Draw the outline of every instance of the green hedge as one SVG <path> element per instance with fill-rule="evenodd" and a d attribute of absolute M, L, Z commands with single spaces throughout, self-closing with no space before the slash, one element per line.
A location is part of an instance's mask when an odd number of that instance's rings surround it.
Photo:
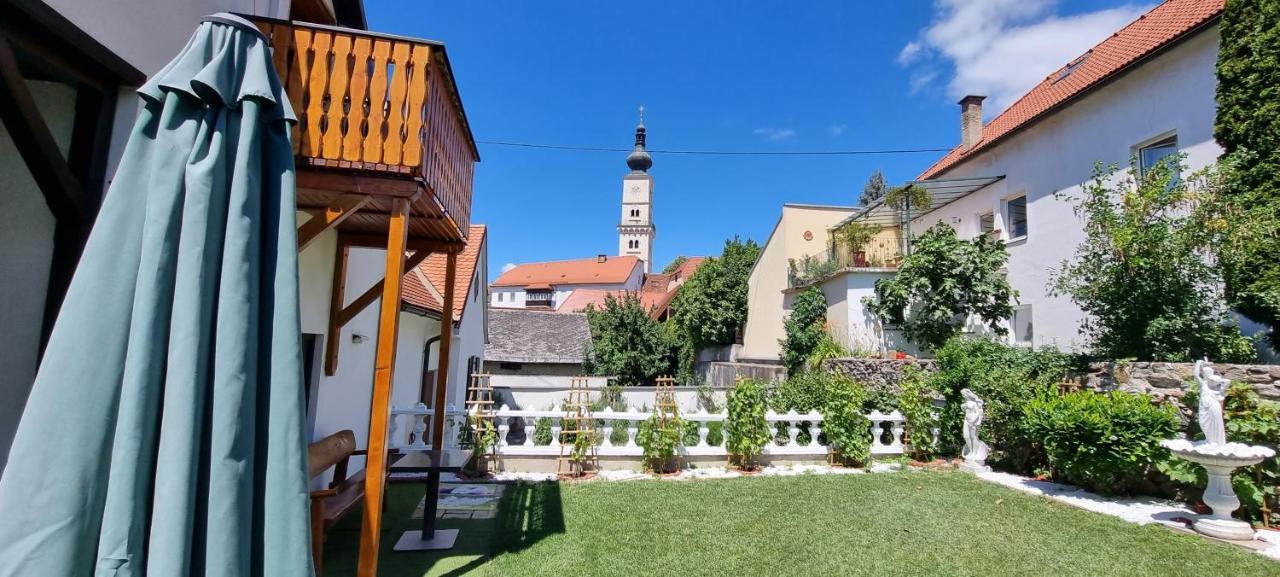
<path fill-rule="evenodd" d="M 1169 405 L 1155 405 L 1146 395 L 1118 392 L 1104 394 L 1086 391 L 1057 396 L 1047 395 L 1031 400 L 1023 409 L 1025 433 L 1038 441 L 1045 451 L 1053 478 L 1105 494 L 1137 493 L 1150 485 L 1151 474 L 1157 464 L 1168 457 L 1168 452 L 1159 445 L 1159 441 L 1175 437 L 1180 424 L 1176 409 Z"/>

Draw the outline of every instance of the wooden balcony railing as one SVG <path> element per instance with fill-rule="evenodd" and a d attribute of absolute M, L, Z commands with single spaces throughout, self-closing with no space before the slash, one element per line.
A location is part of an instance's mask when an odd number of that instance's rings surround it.
<path fill-rule="evenodd" d="M 421 210 L 426 216 L 447 221 L 462 239 L 467 235 L 471 207 L 474 166 L 479 158 L 442 44 L 436 42 L 305 23 L 256 18 L 257 27 L 270 39 L 275 65 L 299 121 L 292 135 L 299 170 L 313 169 L 345 172 L 356 175 L 420 181 L 427 189 L 428 203 L 438 204 L 438 210 Z"/>

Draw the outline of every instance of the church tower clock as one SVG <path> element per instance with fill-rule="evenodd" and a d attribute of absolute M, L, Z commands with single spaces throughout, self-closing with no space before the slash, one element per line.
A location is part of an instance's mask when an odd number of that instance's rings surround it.
<path fill-rule="evenodd" d="M 644 106 L 640 110 L 640 119 L 635 131 L 635 147 L 625 160 L 631 170 L 623 179 L 622 212 L 618 226 L 619 256 L 636 255 L 643 263 L 645 273 L 652 273 L 652 262 L 653 240 L 656 235 L 656 228 L 653 223 L 652 206 L 653 180 L 647 171 L 652 165 L 653 161 L 646 149 L 646 130 L 643 123 Z"/>

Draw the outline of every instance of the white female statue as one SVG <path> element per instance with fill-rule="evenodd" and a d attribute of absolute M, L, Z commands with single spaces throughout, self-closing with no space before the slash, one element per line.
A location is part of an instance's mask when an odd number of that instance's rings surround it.
<path fill-rule="evenodd" d="M 989 446 L 979 439 L 979 428 L 984 418 L 984 402 L 969 389 L 965 387 L 961 392 L 964 399 L 962 407 L 964 413 L 963 426 L 963 435 L 965 443 L 962 452 L 965 468 L 985 470 L 985 460 L 989 452 Z"/>
<path fill-rule="evenodd" d="M 1226 445 L 1227 441 L 1224 424 L 1223 403 L 1229 381 L 1217 375 L 1211 367 L 1212 363 L 1206 359 L 1195 362 L 1194 374 L 1199 386 L 1199 394 L 1197 420 L 1208 444 Z"/>

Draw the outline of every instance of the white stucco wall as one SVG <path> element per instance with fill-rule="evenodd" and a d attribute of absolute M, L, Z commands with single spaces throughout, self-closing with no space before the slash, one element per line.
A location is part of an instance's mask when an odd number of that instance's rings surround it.
<path fill-rule="evenodd" d="M 0 270 L 5 278 L 0 284 L 0 339 L 0 431 L 0 471 L 6 461 L 10 445 L 36 373 L 39 348 L 54 241 L 55 219 L 4 125 L 0 122 Z M 65 154 L 70 145 L 74 114 L 75 91 L 67 85 L 38 81 L 27 83 L 60 149 Z"/>
<path fill-rule="evenodd" d="M 291 0 L 113 0 L 109 1 L 61 0 L 43 0 L 53 9 L 130 64 L 149 77 L 157 72 L 182 49 L 204 16 L 220 12 L 231 12 L 279 18 L 288 18 Z M 119 95 L 107 166 L 108 182 L 114 172 L 140 106 L 132 88 L 124 88 Z"/>
<path fill-rule="evenodd" d="M 1218 35 L 1216 27 L 1190 39 L 988 151 L 944 174 L 938 178 L 1005 175 L 1005 179 L 916 220 L 917 232 L 939 222 L 952 223 L 964 238 L 978 234 L 977 215 L 993 211 L 997 216 L 996 226 L 1008 239 L 1008 227 L 1003 221 L 1004 202 L 1011 197 L 1027 194 L 1028 237 L 1009 243 L 1008 279 L 1020 295 L 1020 303 L 1032 305 L 1034 346 L 1049 345 L 1076 350 L 1083 344 L 1077 330 L 1084 314 L 1069 299 L 1050 297 L 1046 290 L 1052 270 L 1071 257 L 1084 237 L 1082 221 L 1074 216 L 1070 202 L 1053 198 L 1055 193 L 1078 196 L 1081 184 L 1090 178 L 1095 161 L 1127 165 L 1135 146 L 1174 131 L 1189 172 L 1213 163 L 1221 151 L 1213 139 L 1215 75 Z"/>

